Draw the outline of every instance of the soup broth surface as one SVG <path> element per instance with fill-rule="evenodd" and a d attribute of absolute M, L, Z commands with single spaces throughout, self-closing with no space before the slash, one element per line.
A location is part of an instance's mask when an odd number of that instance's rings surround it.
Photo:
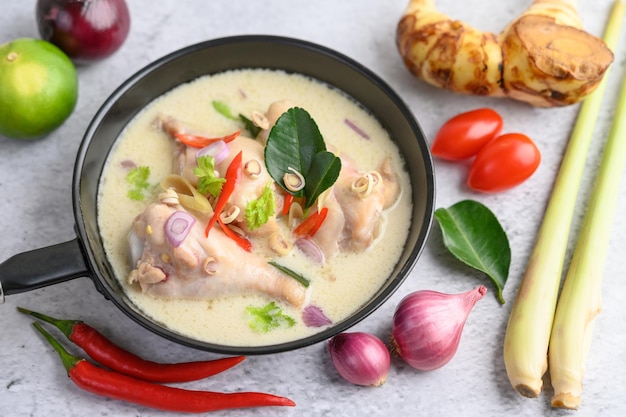
<path fill-rule="evenodd" d="M 340 91 L 321 82 L 302 75 L 262 69 L 243 69 L 202 77 L 174 89 L 155 100 L 133 119 L 119 137 L 107 160 L 99 188 L 98 205 L 98 221 L 107 256 L 116 275 L 132 302 L 147 316 L 172 331 L 201 341 L 230 346 L 257 346 L 278 344 L 306 337 L 327 327 L 308 327 L 303 323 L 301 310 L 282 302 L 276 301 L 285 314 L 294 319 L 295 325 L 277 328 L 265 333 L 251 329 L 247 307 L 262 307 L 272 301 L 268 296 L 255 294 L 240 295 L 210 300 L 164 299 L 143 295 L 140 287 L 126 282 L 130 271 L 127 236 L 133 220 L 162 191 L 157 184 L 174 170 L 173 155 L 177 146 L 172 138 L 154 125 L 158 114 L 168 114 L 212 136 L 220 137 L 242 128 L 241 122 L 227 118 L 214 109 L 213 102 L 225 103 L 234 114 L 242 114 L 249 118 L 254 111 L 264 113 L 272 102 L 288 99 L 312 115 L 330 150 L 349 155 L 361 171 L 375 170 L 385 158 L 390 157 L 401 187 L 401 193 L 396 203 L 384 213 L 384 231 L 371 247 L 360 253 L 343 252 L 318 266 L 297 249 L 279 259 L 282 264 L 296 271 L 303 271 L 310 282 L 307 304 L 318 306 L 333 323 L 343 320 L 369 300 L 387 279 L 398 260 L 407 237 L 411 213 L 411 191 L 401 155 L 385 130 L 364 108 Z M 150 192 L 144 201 L 134 201 L 127 196 L 131 186 L 127 180 L 129 166 L 146 166 L 150 168 Z"/>

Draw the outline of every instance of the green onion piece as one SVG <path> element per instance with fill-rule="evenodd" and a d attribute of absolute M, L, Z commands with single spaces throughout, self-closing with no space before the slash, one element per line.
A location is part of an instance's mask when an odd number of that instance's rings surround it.
<path fill-rule="evenodd" d="M 213 100 L 212 103 L 213 106 L 216 111 L 225 117 L 231 120 L 239 120 L 238 117 L 233 114 L 229 106 L 225 103 L 221 101 L 215 100 Z"/>
<path fill-rule="evenodd" d="M 273 261 L 269 261 L 268 263 L 278 269 L 285 274 L 293 278 L 305 287 L 309 288 L 310 282 L 307 278 L 306 278 L 300 274 L 292 270 Z"/>

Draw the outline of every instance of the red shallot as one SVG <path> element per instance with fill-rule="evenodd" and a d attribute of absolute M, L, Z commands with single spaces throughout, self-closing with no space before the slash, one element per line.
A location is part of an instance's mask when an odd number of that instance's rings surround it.
<path fill-rule="evenodd" d="M 353 384 L 365 386 L 380 386 L 385 382 L 390 368 L 390 355 L 389 351 L 383 342 L 377 337 L 371 334 L 362 332 L 355 332 L 351 333 L 342 333 L 331 338 L 328 345 L 330 355 L 335 368 L 342 377 Z"/>
<path fill-rule="evenodd" d="M 165 223 L 165 234 L 170 244 L 174 247 L 178 247 L 184 241 L 195 222 L 195 218 L 190 214 L 184 211 L 179 210 L 172 213 Z"/>
<path fill-rule="evenodd" d="M 461 294 L 448 294 L 427 290 L 416 291 L 403 298 L 394 313 L 391 340 L 392 346 L 399 356 L 415 369 L 425 371 L 437 369 L 448 363 L 456 353 L 465 323 L 470 312 L 478 300 L 482 299 L 487 290 L 483 285 Z"/>

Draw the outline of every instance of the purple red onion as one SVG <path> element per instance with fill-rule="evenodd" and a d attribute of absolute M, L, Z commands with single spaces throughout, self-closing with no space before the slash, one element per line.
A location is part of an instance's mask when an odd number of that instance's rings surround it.
<path fill-rule="evenodd" d="M 180 246 L 187 236 L 195 222 L 195 218 L 187 212 L 178 210 L 172 213 L 166 221 L 164 227 L 165 228 L 164 232 L 170 244 L 174 247 Z"/>
<path fill-rule="evenodd" d="M 36 7 L 37 22 L 40 35 L 43 39 L 49 41 L 57 46 L 76 62 L 90 62 L 102 59 L 109 56 L 119 49 L 126 39 L 130 29 L 130 15 L 126 2 L 122 0 L 38 0 Z"/>
<path fill-rule="evenodd" d="M 342 333 L 331 338 L 328 344 L 328 349 L 333 363 L 338 373 L 345 379 L 353 384 L 365 386 L 381 386 L 386 380 L 390 367 L 391 360 L 389 351 L 383 342 L 377 337 L 371 334 L 362 332 L 354 332 L 352 333 Z"/>
<path fill-rule="evenodd" d="M 402 359 L 415 369 L 426 371 L 440 368 L 449 362 L 456 353 L 465 323 L 470 312 L 478 300 L 482 299 L 487 290 L 483 285 L 461 294 L 447 294 L 435 291 L 423 290 L 414 292 L 405 297 L 397 307 L 393 319 L 391 342 L 393 348 Z"/>

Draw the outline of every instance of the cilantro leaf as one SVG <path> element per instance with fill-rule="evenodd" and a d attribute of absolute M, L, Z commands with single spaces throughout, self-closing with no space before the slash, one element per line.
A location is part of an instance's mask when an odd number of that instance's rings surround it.
<path fill-rule="evenodd" d="M 284 314 L 281 308 L 273 301 L 262 307 L 247 306 L 246 311 L 250 317 L 249 324 L 250 328 L 261 333 L 266 333 L 274 329 L 282 327 L 291 327 L 295 324 L 295 320 L 291 317 Z"/>
<path fill-rule="evenodd" d="M 150 173 L 150 168 L 146 166 L 138 166 L 140 167 L 135 167 L 130 170 L 126 177 L 126 181 L 133 187 L 128 191 L 127 195 L 130 199 L 138 201 L 143 201 L 144 197 L 144 193 L 150 186 L 148 180 Z"/>
<path fill-rule="evenodd" d="M 197 158 L 197 167 L 194 168 L 193 172 L 198 178 L 198 183 L 197 188 L 200 193 L 205 195 L 209 193 L 215 197 L 216 197 L 221 193 L 222 186 L 225 182 L 225 179 L 220 177 L 216 177 L 215 172 L 215 159 L 209 155 L 205 155 Z"/>
<path fill-rule="evenodd" d="M 245 214 L 247 225 L 250 230 L 254 230 L 264 225 L 275 212 L 276 208 L 274 193 L 269 184 L 266 185 L 262 194 L 256 199 L 249 202 L 246 207 Z"/>

